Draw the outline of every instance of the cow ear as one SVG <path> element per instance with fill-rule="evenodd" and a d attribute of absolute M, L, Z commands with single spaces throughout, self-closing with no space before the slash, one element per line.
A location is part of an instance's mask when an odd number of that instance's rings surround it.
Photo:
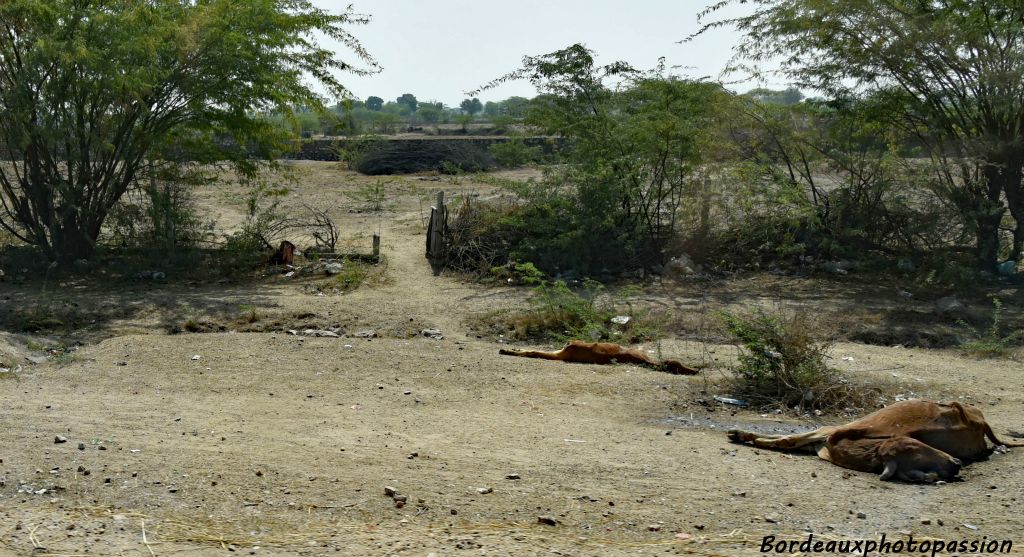
<path fill-rule="evenodd" d="M 885 463 L 884 469 L 880 476 L 880 480 L 884 481 L 892 479 L 896 474 L 898 467 L 898 463 L 894 460 L 890 460 Z"/>

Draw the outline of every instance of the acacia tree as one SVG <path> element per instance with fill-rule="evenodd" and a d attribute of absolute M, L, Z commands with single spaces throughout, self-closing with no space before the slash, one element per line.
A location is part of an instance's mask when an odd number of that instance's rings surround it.
<path fill-rule="evenodd" d="M 848 0 L 824 3 L 818 0 L 752 0 L 753 12 L 744 16 L 710 22 L 701 31 L 720 26 L 734 26 L 747 36 L 738 47 L 734 68 L 760 73 L 757 65 L 768 61 L 800 86 L 818 89 L 837 98 L 866 96 L 889 98 L 894 122 L 915 135 L 936 163 L 933 167 L 946 195 L 957 207 L 976 236 L 976 254 L 980 267 L 994 269 L 1000 252 L 1000 225 L 1008 207 L 1015 223 L 1010 255 L 1018 262 L 1024 243 L 1024 46 L 1024 3 L 1019 0 Z M 700 17 L 711 17 L 722 8 L 743 0 L 725 0 L 708 7 Z"/>
<path fill-rule="evenodd" d="M 542 212 L 557 211 L 537 228 L 547 237 L 533 239 L 555 247 L 547 251 L 565 257 L 568 251 L 592 272 L 604 268 L 617 270 L 661 263 L 670 255 L 665 251 L 679 230 L 679 217 L 685 201 L 693 196 L 709 167 L 708 148 L 722 112 L 732 97 L 717 83 L 685 80 L 666 75 L 663 64 L 651 71 L 639 71 L 622 61 L 598 66 L 591 51 L 577 44 L 545 55 L 524 57 L 522 68 L 498 78 L 480 90 L 488 89 L 510 80 L 528 79 L 540 93 L 527 110 L 526 122 L 537 129 L 567 140 L 562 154 L 566 163 L 558 172 L 552 172 L 530 199 Z M 544 264 L 544 259 L 533 255 L 529 260 Z"/>
<path fill-rule="evenodd" d="M 278 130 L 263 113 L 293 114 L 294 105 L 325 111 L 324 101 L 306 81 L 309 76 L 337 98 L 348 94 L 333 72 L 339 69 L 364 73 L 376 68 L 373 60 L 346 28 L 368 20 L 350 10 L 336 15 L 319 9 L 306 0 L 148 0 L 10 0 L 0 3 L 0 149 L 7 161 L 0 164 L 0 226 L 24 242 L 40 247 L 50 259 L 63 263 L 91 256 L 108 213 L 130 188 L 147 182 L 152 173 L 187 167 L 186 162 L 230 161 L 241 174 L 253 175 L 281 144 Z M 313 34 L 321 33 L 347 46 L 365 67 L 355 68 L 315 42 Z"/>

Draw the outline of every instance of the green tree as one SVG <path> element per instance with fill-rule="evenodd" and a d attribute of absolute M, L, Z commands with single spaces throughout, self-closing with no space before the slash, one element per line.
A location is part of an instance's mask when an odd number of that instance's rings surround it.
<path fill-rule="evenodd" d="M 591 52 L 579 44 L 549 54 L 524 58 L 523 68 L 495 80 L 486 89 L 513 79 L 528 79 L 541 93 L 527 113 L 526 122 L 548 134 L 560 136 L 568 142 L 563 152 L 567 164 L 529 195 L 534 206 L 528 211 L 543 222 L 530 222 L 525 228 L 539 233 L 522 244 L 531 246 L 532 253 L 521 253 L 523 259 L 533 261 L 548 270 L 572 256 L 588 271 L 617 270 L 662 262 L 667 245 L 676 235 L 681 207 L 694 184 L 708 168 L 704 160 L 705 146 L 717 125 L 717 114 L 729 95 L 717 84 L 666 77 L 663 66 L 645 73 L 620 62 L 598 67 Z"/>
<path fill-rule="evenodd" d="M 227 159 L 244 175 L 252 176 L 281 145 L 280 128 L 264 115 L 276 112 L 293 116 L 295 105 L 325 111 L 323 100 L 302 78 L 308 73 L 331 95 L 346 97 L 348 92 L 332 72 L 355 68 L 308 38 L 318 32 L 348 45 L 359 59 L 372 67 L 375 63 L 346 28 L 367 20 L 354 12 L 329 13 L 304 0 L 207 0 L 199 3 L 176 0 L 11 0 L 0 3 L 0 147 L 11 162 L 0 165 L 0 226 L 23 241 L 40 247 L 50 259 L 63 263 L 91 256 L 108 213 L 129 189 L 149 182 L 150 175 L 186 158 L 199 162 Z"/>
<path fill-rule="evenodd" d="M 407 114 L 411 114 L 416 112 L 418 106 L 418 102 L 415 96 L 410 93 L 405 93 L 396 99 L 397 104 L 403 106 Z"/>
<path fill-rule="evenodd" d="M 371 96 L 366 99 L 365 104 L 368 109 L 373 111 L 377 111 L 381 110 L 384 104 L 384 100 L 377 96 Z"/>
<path fill-rule="evenodd" d="M 435 124 L 439 122 L 443 116 L 443 109 L 431 103 L 422 103 L 418 109 L 417 114 L 424 123 L 431 124 Z"/>
<path fill-rule="evenodd" d="M 747 36 L 738 48 L 735 68 L 759 73 L 757 62 L 770 59 L 793 81 L 825 92 L 834 98 L 885 97 L 892 112 L 892 123 L 915 135 L 933 161 L 933 171 L 948 200 L 957 206 L 967 225 L 975 234 L 976 256 L 980 267 L 993 271 L 1000 255 L 1000 229 L 1008 207 L 1015 223 L 1009 256 L 1019 261 L 1024 241 L 1024 4 L 1019 0 L 964 1 L 942 0 L 845 0 L 839 3 L 814 0 L 757 0 L 752 14 L 710 22 L 702 30 L 733 25 Z M 704 17 L 741 0 L 725 0 L 706 9 Z"/>
<path fill-rule="evenodd" d="M 482 111 L 483 110 L 483 106 L 481 102 L 478 98 L 469 98 L 471 99 L 466 99 L 461 102 L 460 107 L 464 112 L 472 116 Z"/>

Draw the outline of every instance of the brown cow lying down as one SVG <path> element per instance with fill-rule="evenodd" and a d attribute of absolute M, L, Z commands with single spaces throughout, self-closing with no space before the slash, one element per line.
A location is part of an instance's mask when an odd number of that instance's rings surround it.
<path fill-rule="evenodd" d="M 500 349 L 499 353 L 505 355 L 556 360 L 567 362 L 595 364 L 629 363 L 642 365 L 670 373 L 684 375 L 696 375 L 698 371 L 674 360 L 666 360 L 659 363 L 642 351 L 635 349 L 628 349 L 613 343 L 593 343 L 576 340 L 572 340 L 563 348 L 556 352 L 510 349 Z"/>
<path fill-rule="evenodd" d="M 997 438 L 979 409 L 956 402 L 940 403 L 922 400 L 908 400 L 893 404 L 846 425 L 825 427 L 807 433 L 784 436 L 773 436 L 735 430 L 727 432 L 733 442 L 749 443 L 756 447 L 789 451 L 797 450 L 815 453 L 821 458 L 843 467 L 864 472 L 880 473 L 880 479 L 916 482 L 931 482 L 951 479 L 958 474 L 963 464 L 986 458 L 992 451 L 986 444 L 986 437 L 995 444 L 1021 448 L 1024 443 L 1005 443 Z"/>

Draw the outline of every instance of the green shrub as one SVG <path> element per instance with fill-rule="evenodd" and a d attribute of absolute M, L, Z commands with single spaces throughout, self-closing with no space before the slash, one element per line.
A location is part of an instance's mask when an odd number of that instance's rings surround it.
<path fill-rule="evenodd" d="M 491 144 L 488 149 L 493 156 L 499 167 L 504 168 L 517 168 L 531 163 L 537 160 L 540 155 L 540 149 L 536 147 L 527 146 L 520 138 L 512 138 L 507 141 Z"/>
<path fill-rule="evenodd" d="M 1008 333 L 1004 333 L 1004 326 L 1002 321 L 1003 303 L 997 298 L 992 298 L 993 310 L 990 327 L 983 330 L 974 327 L 960 319 L 959 324 L 969 332 L 971 339 L 961 344 L 961 349 L 967 354 L 984 358 L 992 358 L 1008 356 L 1014 346 L 1024 343 L 1024 329 L 1019 329 Z"/>
<path fill-rule="evenodd" d="M 632 291 L 624 290 L 614 297 L 606 295 L 602 284 L 592 280 L 584 280 L 579 289 L 574 290 L 564 281 L 551 282 L 538 278 L 539 272 L 531 263 L 514 265 L 516 270 L 529 278 L 524 281 L 535 285 L 528 300 L 531 307 L 527 309 L 493 313 L 482 318 L 482 324 L 505 334 L 514 340 L 543 340 L 559 342 L 574 339 L 589 341 L 610 341 L 624 343 L 631 343 L 658 338 L 660 334 L 658 327 L 648 319 L 647 313 L 634 308 L 627 300 Z M 625 324 L 615 324 L 612 319 L 620 315 L 630 317 Z"/>
<path fill-rule="evenodd" d="M 741 316 L 722 311 L 721 316 L 727 330 L 739 347 L 738 365 L 731 370 L 733 394 L 757 407 L 783 407 L 787 408 L 833 410 L 850 407 L 861 408 L 872 407 L 881 391 L 878 387 L 862 384 L 856 384 L 826 363 L 831 344 L 817 337 L 814 326 L 800 313 L 770 315 L 759 309 L 749 315 Z"/>

